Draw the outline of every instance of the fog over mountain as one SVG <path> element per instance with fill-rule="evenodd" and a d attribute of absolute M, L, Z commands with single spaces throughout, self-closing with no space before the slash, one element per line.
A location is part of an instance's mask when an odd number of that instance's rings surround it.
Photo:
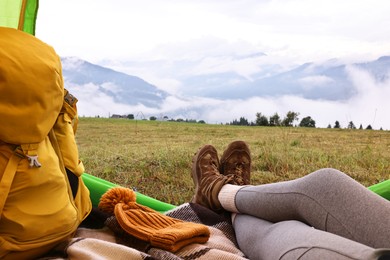
<path fill-rule="evenodd" d="M 167 96 L 165 92 L 148 83 L 139 77 L 129 75 L 106 68 L 72 57 L 62 58 L 63 73 L 65 82 L 69 82 L 70 85 L 75 84 L 79 86 L 90 90 L 94 95 L 110 97 L 116 103 L 130 105 L 142 104 L 149 107 L 157 108 Z"/>
<path fill-rule="evenodd" d="M 390 107 L 390 56 L 383 56 L 376 60 L 356 63 L 346 63 L 335 59 L 320 63 L 305 63 L 289 69 L 283 69 L 283 64 L 270 64 L 262 66 L 260 70 L 247 76 L 232 70 L 218 70 L 200 73 L 195 72 L 196 64 L 176 64 L 177 82 L 165 82 L 181 86 L 173 92 L 156 84 L 151 84 L 135 75 L 130 75 L 72 57 L 62 57 L 65 85 L 79 100 L 79 115 L 84 116 L 100 116 L 107 117 L 113 114 L 141 114 L 147 118 L 151 116 L 203 120 L 209 123 L 225 123 L 244 117 L 253 122 L 258 111 L 269 117 L 276 112 L 283 118 L 288 111 L 300 112 L 299 119 L 309 115 L 315 120 L 317 127 L 325 127 L 329 124 L 333 125 L 337 119 L 344 128 L 352 120 L 357 128 L 361 124 L 365 127 L 369 124 L 376 128 L 390 129 L 390 120 L 388 114 Z M 243 57 L 234 57 L 238 62 L 264 56 L 263 52 Z M 192 73 L 183 73 L 184 68 L 192 67 Z M 155 62 L 154 66 L 169 66 L 161 62 Z"/>

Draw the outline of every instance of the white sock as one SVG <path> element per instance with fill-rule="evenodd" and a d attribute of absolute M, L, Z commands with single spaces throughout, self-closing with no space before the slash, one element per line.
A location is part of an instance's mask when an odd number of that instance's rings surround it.
<path fill-rule="evenodd" d="M 224 209 L 230 212 L 235 213 L 239 213 L 238 209 L 236 208 L 235 201 L 235 197 L 238 191 L 245 186 L 240 186 L 228 184 L 225 184 L 220 191 L 218 195 L 218 199 Z"/>

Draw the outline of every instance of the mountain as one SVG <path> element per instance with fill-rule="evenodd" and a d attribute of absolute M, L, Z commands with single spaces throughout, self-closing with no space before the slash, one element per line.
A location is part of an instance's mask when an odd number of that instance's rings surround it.
<path fill-rule="evenodd" d="M 290 70 L 279 73 L 281 65 L 268 65 L 259 73 L 251 79 L 246 78 L 235 72 L 229 72 L 182 76 L 180 80 L 183 87 L 181 91 L 183 97 L 203 97 L 219 99 L 244 99 L 252 97 L 275 97 L 287 95 L 298 96 L 313 100 L 317 99 L 334 101 L 341 100 L 346 100 L 352 97 L 357 91 L 349 74 L 349 67 L 354 67 L 369 72 L 377 82 L 383 82 L 389 79 L 390 63 L 390 56 L 383 56 L 376 60 L 362 63 L 345 64 L 337 60 L 331 60 L 321 63 L 306 63 Z M 65 83 L 69 85 L 75 85 L 81 88 L 87 88 L 91 84 L 95 87 L 90 95 L 104 95 L 112 98 L 115 103 L 127 105 L 137 105 L 141 104 L 146 107 L 158 109 L 170 95 L 153 85 L 138 77 L 129 75 L 72 57 L 62 58 Z M 174 97 L 179 101 L 179 97 Z"/>
<path fill-rule="evenodd" d="M 82 88 L 83 87 L 88 84 L 92 84 L 97 87 L 96 94 L 101 93 L 113 98 L 115 102 L 124 104 L 133 105 L 142 104 L 148 107 L 158 107 L 168 95 L 166 92 L 160 90 L 155 86 L 138 77 L 115 71 L 111 69 L 96 65 L 74 57 L 66 57 L 61 59 L 65 85 L 76 85 Z"/>
<path fill-rule="evenodd" d="M 371 62 L 362 63 L 356 64 L 361 68 L 366 70 L 371 73 L 370 74 L 374 76 L 374 77 L 377 81 L 382 82 L 390 79 L 390 56 L 383 56 L 381 57 L 375 61 Z"/>
<path fill-rule="evenodd" d="M 255 96 L 270 97 L 274 97 L 286 95 L 295 95 L 310 99 L 343 100 L 350 98 L 356 93 L 348 71 L 349 66 L 353 66 L 369 72 L 378 82 L 383 82 L 389 78 L 390 64 L 390 56 L 382 56 L 378 60 L 362 63 L 348 64 L 343 64 L 336 60 L 331 60 L 320 64 L 310 63 L 303 64 L 293 69 L 280 73 L 274 73 L 268 68 L 266 68 L 271 76 L 266 76 L 262 75 L 258 78 L 253 80 L 241 76 L 235 72 L 231 72 L 193 76 L 182 79 L 183 85 L 188 86 L 188 90 L 185 94 L 224 99 L 243 99 Z"/>

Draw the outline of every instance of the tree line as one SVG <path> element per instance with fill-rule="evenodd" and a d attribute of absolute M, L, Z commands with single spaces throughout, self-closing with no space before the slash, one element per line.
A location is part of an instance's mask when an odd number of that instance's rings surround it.
<path fill-rule="evenodd" d="M 271 116 L 268 117 L 262 113 L 258 112 L 256 113 L 256 117 L 255 121 L 250 122 L 249 120 L 244 117 L 240 117 L 239 119 L 235 119 L 231 122 L 227 123 L 229 125 L 233 125 L 256 126 L 275 126 L 290 127 L 294 126 L 305 127 L 311 127 L 315 128 L 316 124 L 315 120 L 310 116 L 303 117 L 299 122 L 299 112 L 289 111 L 283 118 L 277 113 L 275 113 Z M 357 129 L 353 121 L 350 121 L 346 128 L 351 129 Z M 342 128 L 338 120 L 336 120 L 333 128 Z M 365 129 L 372 129 L 372 125 L 368 125 Z M 326 128 L 332 128 L 331 123 Z M 358 129 L 363 129 L 362 123 Z M 293 125 L 297 122 L 298 124 Z"/>
<path fill-rule="evenodd" d="M 177 119 L 170 118 L 167 116 L 165 116 L 159 119 L 155 116 L 150 116 L 149 119 L 151 121 L 161 120 L 164 121 L 176 122 L 195 123 L 205 124 L 206 123 L 204 120 L 186 119 L 179 118 Z M 135 118 L 134 114 L 128 114 L 119 117 L 116 115 L 111 116 L 111 118 L 126 118 L 131 120 L 135 119 Z M 144 117 L 142 117 L 142 120 L 148 120 Z"/>
<path fill-rule="evenodd" d="M 277 113 L 275 113 L 271 116 L 267 116 L 261 112 L 257 112 L 255 121 L 250 121 L 244 117 L 240 117 L 239 119 L 235 119 L 231 122 L 225 124 L 227 125 L 257 126 L 268 126 L 291 127 L 309 127 L 316 128 L 316 121 L 310 116 L 303 117 L 300 121 L 299 118 L 300 113 L 292 111 L 288 111 L 283 118 Z M 186 119 L 179 118 L 179 119 L 168 118 L 168 116 L 164 116 L 159 120 L 168 121 L 180 122 L 193 123 L 199 123 L 203 124 L 207 123 L 204 120 Z M 113 118 L 120 118 L 135 119 L 134 114 L 120 115 L 115 115 L 115 114 L 110 117 Z M 342 128 L 341 124 L 336 120 L 333 126 L 330 123 L 326 128 Z M 345 128 L 350 129 L 357 129 L 357 128 L 351 120 Z M 368 125 L 364 128 L 361 123 L 358 129 L 368 129 L 367 130 L 373 129 L 371 125 Z M 151 121 L 158 120 L 158 117 L 152 116 L 148 118 Z M 144 116 L 141 120 L 147 120 Z M 382 130 L 382 128 L 379 129 Z"/>

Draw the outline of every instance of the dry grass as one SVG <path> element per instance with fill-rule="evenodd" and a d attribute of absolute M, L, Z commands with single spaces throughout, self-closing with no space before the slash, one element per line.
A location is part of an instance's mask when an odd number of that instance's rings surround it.
<path fill-rule="evenodd" d="M 194 187 L 190 174 L 192 157 L 199 147 L 205 144 L 213 144 L 221 154 L 228 144 L 234 140 L 244 140 L 249 144 L 252 154 L 252 184 L 258 184 L 293 179 L 307 174 L 320 168 L 329 167 L 340 169 L 364 185 L 368 186 L 389 178 L 390 160 L 390 131 L 331 129 L 324 129 L 232 126 L 134 120 L 114 119 L 81 118 L 77 135 L 77 140 L 81 157 L 86 167 L 87 172 L 93 175 L 124 186 L 136 188 L 140 192 L 163 201 L 177 205 L 186 202 L 192 197 Z"/>

